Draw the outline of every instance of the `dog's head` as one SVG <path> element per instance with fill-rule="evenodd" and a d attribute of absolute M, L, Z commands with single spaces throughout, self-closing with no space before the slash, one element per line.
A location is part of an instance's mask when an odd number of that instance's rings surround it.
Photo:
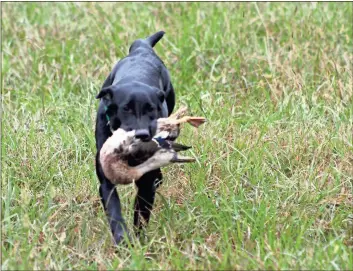
<path fill-rule="evenodd" d="M 163 104 L 165 97 L 164 92 L 157 88 L 154 88 L 141 83 L 135 83 L 131 84 L 127 84 L 110 86 L 102 89 L 96 98 L 101 99 L 106 109 L 106 113 L 109 117 L 113 129 L 121 128 L 127 131 L 136 130 L 136 137 L 144 141 L 149 141 L 155 135 L 157 127 L 157 119 L 161 117 Z"/>

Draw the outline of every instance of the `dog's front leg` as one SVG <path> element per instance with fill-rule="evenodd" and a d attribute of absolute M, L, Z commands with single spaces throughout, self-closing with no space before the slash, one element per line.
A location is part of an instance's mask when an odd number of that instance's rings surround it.
<path fill-rule="evenodd" d="M 101 200 L 107 216 L 113 236 L 115 243 L 118 244 L 123 240 L 125 234 L 128 236 L 127 228 L 121 212 L 121 206 L 119 197 L 114 185 L 104 176 L 100 163 L 97 158 L 97 174 L 100 181 L 100 185 L 99 192 L 100 192 Z"/>
<path fill-rule="evenodd" d="M 140 178 L 136 183 L 138 188 L 138 192 L 135 200 L 134 209 L 134 226 L 136 227 L 137 235 L 139 235 L 141 230 L 144 225 L 148 223 L 153 206 L 155 195 L 156 189 L 159 185 L 162 178 L 162 174 L 160 169 L 158 169 L 147 173 Z"/>

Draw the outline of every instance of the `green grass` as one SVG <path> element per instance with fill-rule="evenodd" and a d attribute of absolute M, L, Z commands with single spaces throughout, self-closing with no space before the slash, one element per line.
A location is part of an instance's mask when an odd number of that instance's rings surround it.
<path fill-rule="evenodd" d="M 2 201 L 1 224 L 2 269 L 262 269 L 353 269 L 353 214 L 352 195 L 353 178 L 352 18 L 352 3 L 344 3 L 75 3 L 2 3 L 2 10 Z M 164 185 L 159 189 L 151 221 L 143 238 L 136 240 L 134 248 L 113 246 L 106 218 L 100 203 L 94 162 L 95 152 L 94 127 L 97 103 L 95 96 L 116 61 L 124 56 L 134 39 L 144 37 L 159 30 L 166 30 L 166 35 L 156 47 L 157 52 L 169 68 L 177 95 L 177 106 L 188 105 L 192 114 L 208 117 L 208 123 L 197 130 L 185 126 L 179 141 L 193 145 L 192 154 L 199 159 L 192 165 L 176 165 L 164 170 Z M 132 185 L 118 187 L 128 227 L 132 229 L 132 207 L 136 190 Z"/>

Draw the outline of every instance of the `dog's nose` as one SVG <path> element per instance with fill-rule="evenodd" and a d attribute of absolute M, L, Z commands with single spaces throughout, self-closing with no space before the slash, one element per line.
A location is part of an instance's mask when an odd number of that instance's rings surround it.
<path fill-rule="evenodd" d="M 141 129 L 136 131 L 135 136 L 136 138 L 141 140 L 143 141 L 147 141 L 151 140 L 151 136 L 149 131 L 146 129 Z"/>

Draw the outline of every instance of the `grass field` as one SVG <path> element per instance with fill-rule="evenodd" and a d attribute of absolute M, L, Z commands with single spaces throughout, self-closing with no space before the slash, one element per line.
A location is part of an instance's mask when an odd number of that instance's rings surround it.
<path fill-rule="evenodd" d="M 2 3 L 2 116 L 1 245 L 2 269 L 232 269 L 353 269 L 353 166 L 352 19 L 352 3 L 72 3 Z M 163 29 L 167 33 L 155 49 L 169 69 L 177 95 L 177 106 L 188 105 L 192 114 L 208 117 L 208 123 L 196 131 L 186 125 L 179 141 L 194 146 L 191 153 L 198 161 L 191 165 L 176 165 L 164 170 L 164 182 L 158 193 L 151 221 L 143 238 L 134 240 L 134 247 L 113 247 L 107 221 L 100 202 L 94 162 L 95 150 L 94 129 L 97 101 L 95 97 L 115 62 L 126 55 L 131 42 Z M 132 229 L 132 207 L 136 189 L 132 185 L 118 187 L 128 228 Z"/>

